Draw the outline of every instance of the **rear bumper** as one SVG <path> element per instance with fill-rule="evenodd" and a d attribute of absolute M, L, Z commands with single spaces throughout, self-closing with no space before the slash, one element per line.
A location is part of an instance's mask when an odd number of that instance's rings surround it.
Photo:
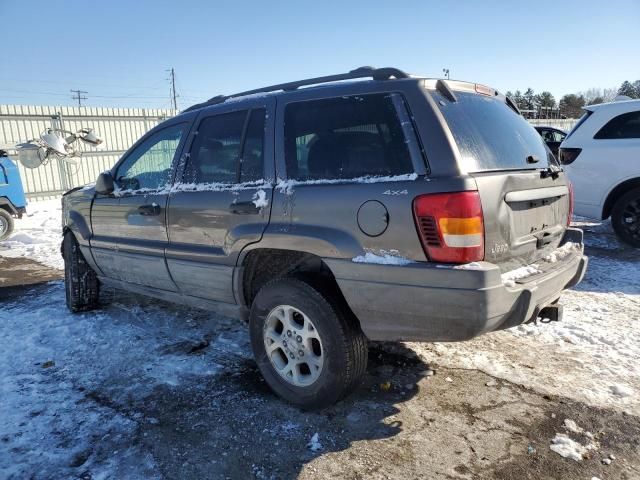
<path fill-rule="evenodd" d="M 573 242 L 580 245 L 580 249 L 556 263 L 544 273 L 508 286 L 502 281 L 500 268 L 488 262 L 480 262 L 477 269 L 459 269 L 423 263 L 417 263 L 401 266 L 354 263 L 348 260 L 324 259 L 331 269 L 346 300 L 360 321 L 362 329 L 370 340 L 458 341 L 466 340 L 487 332 L 513 327 L 536 319 L 543 308 L 557 300 L 564 289 L 574 286 L 582 280 L 588 264 L 588 258 L 582 254 L 582 230 L 568 229 L 562 243 Z"/>

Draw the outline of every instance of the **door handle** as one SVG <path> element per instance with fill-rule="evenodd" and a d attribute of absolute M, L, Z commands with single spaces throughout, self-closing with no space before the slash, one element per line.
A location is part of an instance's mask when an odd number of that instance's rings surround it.
<path fill-rule="evenodd" d="M 160 215 L 161 210 L 160 206 L 156 203 L 154 201 L 154 203 L 147 205 L 143 205 L 138 207 L 138 211 L 140 215 L 147 216 L 156 216 Z"/>
<path fill-rule="evenodd" d="M 234 214 L 260 214 L 260 208 L 255 205 L 253 201 L 246 201 L 244 202 L 240 202 L 232 203 L 229 207 L 230 212 Z"/>

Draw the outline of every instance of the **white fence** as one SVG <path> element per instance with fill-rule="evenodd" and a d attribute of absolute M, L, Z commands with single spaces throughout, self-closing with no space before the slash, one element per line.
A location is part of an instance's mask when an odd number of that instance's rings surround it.
<path fill-rule="evenodd" d="M 41 132 L 59 122 L 60 127 L 73 132 L 85 127 L 93 128 L 105 142 L 97 149 L 77 142 L 73 145 L 84 153 L 75 165 L 62 160 L 52 159 L 47 164 L 35 169 L 28 169 L 19 164 L 23 185 L 28 198 L 33 199 L 41 199 L 56 196 L 68 189 L 95 181 L 99 173 L 110 168 L 118 159 L 138 138 L 161 121 L 176 114 L 175 110 L 156 109 L 75 107 L 0 105 L 0 144 L 20 143 L 38 137 Z M 578 119 L 530 119 L 532 125 L 546 125 L 569 131 Z"/>
<path fill-rule="evenodd" d="M 528 121 L 535 126 L 548 126 L 556 128 L 569 132 L 578 121 L 578 119 L 529 119 Z"/>
<path fill-rule="evenodd" d="M 95 181 L 99 173 L 111 167 L 118 159 L 140 136 L 166 118 L 175 115 L 175 110 L 124 108 L 112 108 L 0 105 L 0 144 L 20 143 L 38 137 L 42 131 L 58 122 L 60 127 L 74 132 L 85 127 L 92 128 L 105 142 L 96 149 L 83 144 L 79 140 L 73 146 L 83 152 L 76 165 L 62 160 L 52 159 L 47 164 L 35 169 L 29 169 L 19 165 L 23 186 L 29 199 L 41 199 L 56 196 L 71 188 Z"/>

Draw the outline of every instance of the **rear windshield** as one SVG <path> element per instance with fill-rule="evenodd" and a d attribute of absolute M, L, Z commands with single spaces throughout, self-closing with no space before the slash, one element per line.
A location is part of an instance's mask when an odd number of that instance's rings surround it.
<path fill-rule="evenodd" d="M 546 168 L 551 160 L 544 143 L 537 131 L 520 115 L 513 110 L 503 101 L 498 98 L 467 92 L 455 92 L 458 101 L 452 102 L 434 90 L 432 94 L 444 116 L 460 151 L 463 171 L 470 172 L 493 170 L 504 170 Z M 531 156 L 538 158 L 538 163 L 528 163 L 527 158 Z"/>

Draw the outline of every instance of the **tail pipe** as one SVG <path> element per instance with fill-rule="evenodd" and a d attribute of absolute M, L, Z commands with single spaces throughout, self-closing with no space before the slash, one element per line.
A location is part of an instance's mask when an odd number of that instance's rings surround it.
<path fill-rule="evenodd" d="M 563 312 L 563 306 L 559 304 L 552 304 L 541 309 L 538 315 L 537 320 L 543 323 L 549 323 L 553 321 L 558 321 L 562 320 Z"/>

